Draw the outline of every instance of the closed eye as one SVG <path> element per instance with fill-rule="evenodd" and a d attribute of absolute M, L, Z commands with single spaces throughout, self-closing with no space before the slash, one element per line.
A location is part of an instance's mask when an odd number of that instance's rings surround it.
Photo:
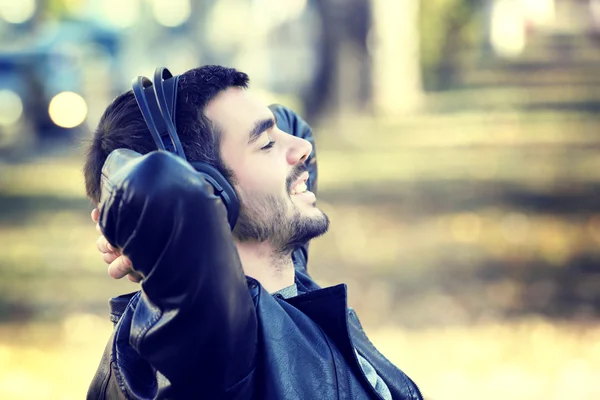
<path fill-rule="evenodd" d="M 267 150 L 273 147 L 276 142 L 276 141 L 271 139 L 266 145 L 261 148 L 261 150 Z"/>

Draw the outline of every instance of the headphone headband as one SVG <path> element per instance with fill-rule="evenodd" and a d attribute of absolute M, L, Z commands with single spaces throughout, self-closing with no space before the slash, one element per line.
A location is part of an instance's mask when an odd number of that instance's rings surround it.
<path fill-rule="evenodd" d="M 175 124 L 175 115 L 177 88 L 179 76 L 173 77 L 169 70 L 163 67 L 155 69 L 154 82 L 145 77 L 140 76 L 134 79 L 132 83 L 134 95 L 147 125 L 158 149 L 173 152 L 186 160 L 186 157 L 176 131 Z"/>

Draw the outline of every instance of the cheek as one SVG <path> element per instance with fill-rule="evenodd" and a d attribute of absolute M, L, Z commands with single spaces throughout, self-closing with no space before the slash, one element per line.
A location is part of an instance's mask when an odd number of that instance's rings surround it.
<path fill-rule="evenodd" d="M 242 166 L 236 171 L 234 171 L 236 178 L 237 183 L 240 187 L 242 191 L 246 193 L 250 193 L 254 192 L 261 187 L 261 180 L 260 171 L 250 169 L 246 166 Z"/>
<path fill-rule="evenodd" d="M 251 192 L 255 188 L 260 181 L 260 174 L 253 165 L 251 157 L 241 151 L 236 151 L 226 148 L 222 150 L 223 159 L 226 164 L 232 171 L 235 177 L 236 184 L 242 191 Z"/>
<path fill-rule="evenodd" d="M 269 192 L 273 193 L 285 191 L 285 186 L 286 180 L 285 169 L 272 163 L 268 163 L 263 160 L 255 160 L 244 164 L 246 165 L 240 165 L 239 169 L 236 173 L 238 183 L 245 192 Z"/>

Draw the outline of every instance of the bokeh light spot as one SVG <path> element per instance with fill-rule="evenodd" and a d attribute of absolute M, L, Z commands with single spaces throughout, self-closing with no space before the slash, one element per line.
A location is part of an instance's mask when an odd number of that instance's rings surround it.
<path fill-rule="evenodd" d="M 78 126 L 85 120 L 88 111 L 86 102 L 81 95 L 73 92 L 63 92 L 56 95 L 51 101 L 48 109 L 51 120 L 57 125 L 64 128 L 72 128 Z"/>
<path fill-rule="evenodd" d="M 103 15 L 105 20 L 114 27 L 124 29 L 133 26 L 139 19 L 141 10 L 140 0 L 103 0 L 101 4 L 103 8 Z M 118 12 L 114 11 L 118 9 Z"/>
<path fill-rule="evenodd" d="M 523 11 L 521 3 L 513 0 L 496 0 L 493 7 L 491 27 L 491 37 L 492 45 L 497 54 L 509 57 L 518 55 L 524 50 L 526 43 L 526 33 L 524 27 Z"/>
<path fill-rule="evenodd" d="M 18 121 L 21 116 L 23 112 L 23 105 L 21 99 L 18 94 L 12 91 L 4 89 L 6 90 L 0 90 L 0 125 L 4 126 L 8 126 L 12 125 Z"/>
<path fill-rule="evenodd" d="M 36 9 L 36 4 L 35 0 L 0 0 L 0 18 L 10 23 L 17 24 L 23 23 L 31 19 L 35 13 Z"/>
<path fill-rule="evenodd" d="M 152 0 L 152 9 L 154 17 L 159 24 L 168 27 L 176 27 L 181 25 L 188 20 L 191 14 L 191 5 L 189 0 Z"/>
<path fill-rule="evenodd" d="M 451 228 L 452 235 L 457 242 L 470 243 L 476 242 L 479 238 L 481 229 L 481 219 L 476 213 L 461 213 L 453 217 L 451 223 Z"/>

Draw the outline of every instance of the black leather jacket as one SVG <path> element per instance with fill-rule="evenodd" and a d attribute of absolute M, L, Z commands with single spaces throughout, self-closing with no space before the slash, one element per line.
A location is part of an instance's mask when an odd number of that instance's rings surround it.
<path fill-rule="evenodd" d="M 288 299 L 271 295 L 255 280 L 244 275 L 227 221 L 225 208 L 206 182 L 183 160 L 165 152 L 152 152 L 130 163 L 101 211 L 100 224 L 109 242 L 121 248 L 144 277 L 141 291 L 111 300 L 111 318 L 116 325 L 88 393 L 88 399 L 164 399 L 376 399 L 380 398 L 369 383 L 359 365 L 354 349 L 370 362 L 387 385 L 395 400 L 423 399 L 415 384 L 376 350 L 364 333 L 354 312 L 347 307 L 346 286 L 340 285 L 322 289 L 307 275 L 307 247 L 297 249 L 293 254 L 299 296 Z M 311 128 L 290 110 L 276 105 L 273 109 L 282 130 L 312 140 Z M 316 183 L 316 166 L 314 153 L 309 162 L 310 182 Z"/>

